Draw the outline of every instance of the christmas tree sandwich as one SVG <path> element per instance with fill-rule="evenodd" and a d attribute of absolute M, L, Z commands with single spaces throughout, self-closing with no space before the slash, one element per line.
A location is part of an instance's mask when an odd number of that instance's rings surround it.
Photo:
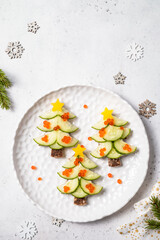
<path fill-rule="evenodd" d="M 118 118 L 112 115 L 113 110 L 108 110 L 108 108 L 105 108 L 104 112 L 102 112 L 103 118 L 104 119 L 100 121 L 93 126 L 91 127 L 98 130 L 98 133 L 92 136 L 91 138 L 95 141 L 99 143 L 98 147 L 94 150 L 91 154 L 93 157 L 98 158 L 108 157 L 108 162 L 109 166 L 113 167 L 121 165 L 120 157 L 133 153 L 136 151 L 136 147 L 128 144 L 123 139 L 127 138 L 131 131 L 130 127 L 129 129 L 124 127 L 128 122 L 124 120 Z"/>
<path fill-rule="evenodd" d="M 72 119 L 76 117 L 73 113 L 71 113 L 64 108 L 63 109 L 64 103 L 59 102 L 59 98 L 55 103 L 52 103 L 53 107 L 52 109 L 47 112 L 42 114 L 40 118 L 44 119 L 43 123 L 37 127 L 37 128 L 43 132 L 46 132 L 41 136 L 33 139 L 38 144 L 42 146 L 48 146 L 52 149 L 51 152 L 51 156 L 56 157 L 62 157 L 63 153 L 63 148 L 75 146 L 78 142 L 78 140 L 69 135 L 74 132 L 78 129 L 78 128 L 69 122 L 68 123 L 68 119 Z"/>
<path fill-rule="evenodd" d="M 94 169 L 98 166 L 83 153 L 85 150 L 84 146 L 78 144 L 77 148 L 72 148 L 75 153 L 63 166 L 64 170 L 58 173 L 59 176 L 67 180 L 68 181 L 64 184 L 57 187 L 60 192 L 64 194 L 72 194 L 74 197 L 74 204 L 82 206 L 87 204 L 87 199 L 85 198 L 89 195 L 95 195 L 99 193 L 102 189 L 103 188 L 99 185 L 93 184 L 92 181 L 97 179 L 101 176 L 100 175 L 90 170 L 90 169 Z"/>

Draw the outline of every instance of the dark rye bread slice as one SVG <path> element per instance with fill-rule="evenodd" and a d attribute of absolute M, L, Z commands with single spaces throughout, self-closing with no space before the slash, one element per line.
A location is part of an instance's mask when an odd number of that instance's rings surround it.
<path fill-rule="evenodd" d="M 87 204 L 87 199 L 85 198 L 78 198 L 74 197 L 74 204 L 79 206 L 83 206 Z"/>
<path fill-rule="evenodd" d="M 63 149 L 52 149 L 51 152 L 51 156 L 57 158 L 63 157 Z"/>
<path fill-rule="evenodd" d="M 121 166 L 122 164 L 120 158 L 116 159 L 109 159 L 108 157 L 108 165 L 111 167 Z"/>

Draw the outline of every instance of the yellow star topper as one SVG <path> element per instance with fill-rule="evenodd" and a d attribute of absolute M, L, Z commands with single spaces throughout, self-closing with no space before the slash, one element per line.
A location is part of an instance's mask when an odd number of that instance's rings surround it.
<path fill-rule="evenodd" d="M 79 156 L 83 157 L 84 156 L 83 151 L 87 150 L 86 149 L 83 145 L 78 144 L 77 147 L 72 149 L 75 153 L 74 157 L 75 155 L 75 157 Z"/>
<path fill-rule="evenodd" d="M 103 116 L 103 120 L 112 119 L 113 119 L 113 118 L 112 114 L 113 110 L 110 110 L 106 107 L 104 111 L 101 113 Z"/>
<path fill-rule="evenodd" d="M 61 103 L 58 98 L 55 103 L 51 103 L 53 107 L 52 110 L 53 111 L 61 111 L 62 113 L 62 108 L 64 104 L 65 103 Z"/>

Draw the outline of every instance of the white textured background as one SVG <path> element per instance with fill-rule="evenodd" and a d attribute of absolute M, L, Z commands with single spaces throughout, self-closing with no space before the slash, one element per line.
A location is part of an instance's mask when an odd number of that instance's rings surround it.
<path fill-rule="evenodd" d="M 159 129 L 160 120 L 159 116 L 160 88 L 159 84 L 160 70 L 160 62 L 159 58 L 160 46 L 159 42 L 160 36 L 160 2 L 156 0 L 143 0 L 139 1 L 115 0 L 46 0 L 29 1 L 21 0 L 0 0 L 0 66 L 15 84 L 9 91 L 14 103 L 13 111 L 0 111 L 0 157 L 0 239 L 5 240 L 20 239 L 17 232 L 20 225 L 26 220 L 35 222 L 39 232 L 34 239 L 41 240 L 60 239 L 83 239 L 115 240 L 123 239 L 116 233 L 116 227 L 134 216 L 133 203 L 146 196 L 157 179 L 160 171 Z M 151 156 L 148 174 L 144 183 L 137 195 L 132 199 L 130 203 L 114 215 L 94 223 L 80 224 L 64 222 L 60 228 L 52 225 L 50 217 L 45 215 L 31 204 L 21 192 L 11 167 L 12 155 L 11 156 L 13 137 L 18 123 L 25 112 L 37 99 L 54 89 L 70 84 L 89 84 L 104 87 L 112 90 L 124 97 L 137 111 L 138 104 L 147 98 L 156 103 L 158 114 L 149 120 L 143 119 L 150 140 Z M 126 58 L 125 50 L 132 41 L 139 43 L 144 49 L 144 58 L 136 62 Z M 25 49 L 21 59 L 10 59 L 5 52 L 9 41 L 20 41 Z M 115 85 L 113 77 L 119 70 L 127 77 L 125 85 Z M 27 24 L 35 20 L 41 26 L 36 35 L 27 31 Z"/>

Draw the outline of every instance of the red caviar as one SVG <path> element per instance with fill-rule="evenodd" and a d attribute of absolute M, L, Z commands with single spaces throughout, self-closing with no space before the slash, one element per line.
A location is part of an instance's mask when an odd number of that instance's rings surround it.
<path fill-rule="evenodd" d="M 133 151 L 132 150 L 132 149 L 129 144 L 125 144 L 123 148 L 123 150 L 127 150 L 129 152 Z"/>
<path fill-rule="evenodd" d="M 117 182 L 118 184 L 122 184 L 122 180 L 120 179 L 118 179 Z"/>
<path fill-rule="evenodd" d="M 104 124 L 106 125 L 110 124 L 108 125 L 114 125 L 114 119 L 106 119 L 108 120 L 104 121 Z"/>
<path fill-rule="evenodd" d="M 122 130 L 124 130 L 124 127 L 122 126 L 119 128 Z"/>
<path fill-rule="evenodd" d="M 51 123 L 45 120 L 44 122 L 43 120 L 43 127 L 48 128 L 46 129 L 50 129 L 51 125 Z"/>
<path fill-rule="evenodd" d="M 84 170 L 80 170 L 78 174 L 79 177 L 85 177 L 85 176 L 87 172 L 87 170 L 85 168 Z"/>
<path fill-rule="evenodd" d="M 38 177 L 38 181 L 42 181 L 42 178 L 40 177 Z"/>
<path fill-rule="evenodd" d="M 60 129 L 60 126 L 58 125 L 53 128 L 55 131 L 56 131 Z"/>
<path fill-rule="evenodd" d="M 84 145 L 81 145 L 81 148 L 85 148 Z"/>
<path fill-rule="evenodd" d="M 108 177 L 111 178 L 114 176 L 110 173 L 108 173 Z"/>
<path fill-rule="evenodd" d="M 106 152 L 106 148 L 102 148 L 101 150 L 100 148 L 100 156 L 102 156 L 103 158 L 104 154 L 105 150 Z"/>
<path fill-rule="evenodd" d="M 92 141 L 92 138 L 90 137 L 87 138 L 89 139 L 87 140 Z"/>
<path fill-rule="evenodd" d="M 79 157 L 81 158 L 76 158 L 74 162 L 75 166 L 79 165 L 80 164 L 78 163 L 83 161 L 83 158 Z"/>
<path fill-rule="evenodd" d="M 36 170 L 38 168 L 35 166 L 31 166 L 32 171 L 33 170 Z"/>
<path fill-rule="evenodd" d="M 62 141 L 63 142 L 67 144 L 70 143 L 72 138 L 69 136 L 65 136 L 61 139 Z"/>
<path fill-rule="evenodd" d="M 49 141 L 48 136 L 49 135 L 45 135 L 45 136 L 41 138 L 42 141 L 47 142 Z"/>
<path fill-rule="evenodd" d="M 70 189 L 70 187 L 66 186 L 62 187 L 64 188 L 64 192 L 67 193 Z"/>
<path fill-rule="evenodd" d="M 71 174 L 73 170 L 74 169 L 65 169 L 62 173 L 64 176 L 69 177 Z"/>
<path fill-rule="evenodd" d="M 90 183 L 86 185 L 86 188 L 90 191 L 88 192 L 93 193 L 95 189 L 95 186 L 92 184 Z"/>
<path fill-rule="evenodd" d="M 100 137 L 104 137 L 105 133 L 106 135 L 106 130 L 107 129 L 103 128 L 99 130 L 99 135 Z"/>
<path fill-rule="evenodd" d="M 69 112 L 65 113 L 60 117 L 64 120 L 62 121 L 67 121 L 69 118 Z"/>
<path fill-rule="evenodd" d="M 83 107 L 86 109 L 88 108 L 88 107 L 85 103 Z"/>

